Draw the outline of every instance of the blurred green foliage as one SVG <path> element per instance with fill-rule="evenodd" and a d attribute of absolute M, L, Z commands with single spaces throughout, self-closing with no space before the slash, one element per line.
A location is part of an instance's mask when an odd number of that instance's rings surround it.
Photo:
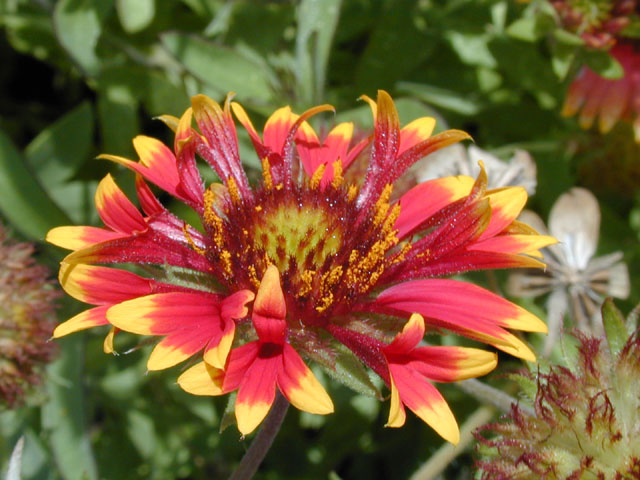
<path fill-rule="evenodd" d="M 640 204 L 637 145 L 627 146 L 625 161 L 599 136 L 579 131 L 574 122 L 558 115 L 568 81 L 583 62 L 611 79 L 621 75 L 621 67 L 604 52 L 587 52 L 579 38 L 559 28 L 552 8 L 541 0 L 526 4 L 503 0 L 303 0 L 299 1 L 191 0 L 0 0 L 0 211 L 5 222 L 27 239 L 41 241 L 49 228 L 65 224 L 98 224 L 92 199 L 97 182 L 108 170 L 129 190 L 133 180 L 119 168 L 93 158 L 101 152 L 134 157 L 131 138 L 143 133 L 172 142 L 169 130 L 152 118 L 162 114 L 181 115 L 193 94 L 204 93 L 220 101 L 231 90 L 259 124 L 274 109 L 288 103 L 297 111 L 325 102 L 335 105 L 339 119 L 357 119 L 363 127 L 371 124 L 369 108 L 355 101 L 362 93 L 374 97 L 377 88 L 387 89 L 395 97 L 403 123 L 422 115 L 435 115 L 451 127 L 469 130 L 478 145 L 507 157 L 516 147 L 529 150 L 538 163 L 538 189 L 529 205 L 545 217 L 557 196 L 575 184 L 585 184 L 599 193 L 603 215 L 601 250 L 622 249 L 632 272 L 639 262 Z M 48 372 L 44 401 L 0 416 L 0 461 L 6 462 L 18 437 L 26 435 L 22 479 L 206 479 L 228 477 L 247 447 L 233 427 L 218 433 L 227 400 L 192 397 L 175 385 L 176 372 L 145 374 L 145 357 L 132 343 L 133 353 L 111 357 L 102 354 L 100 333 L 89 332 L 61 341 L 61 356 Z M 325 378 L 338 412 L 324 419 L 291 411 L 260 474 L 265 479 L 408 478 L 441 444 L 441 439 L 412 415 L 403 430 L 383 429 L 388 405 L 350 391 Z M 453 386 L 443 386 L 444 393 L 461 423 L 477 405 Z M 467 456 L 449 466 L 445 478 L 468 478 L 472 462 Z M 240 134 L 241 150 L 249 168 L 258 166 L 246 135 Z M 63 252 L 43 246 L 42 259 L 54 267 Z M 70 300 L 61 308 L 60 319 L 67 319 L 81 307 Z M 628 133 L 624 124 L 613 131 L 610 138 Z M 633 288 L 629 305 L 640 300 L 638 288 Z M 360 379 L 362 391 L 372 388 Z"/>

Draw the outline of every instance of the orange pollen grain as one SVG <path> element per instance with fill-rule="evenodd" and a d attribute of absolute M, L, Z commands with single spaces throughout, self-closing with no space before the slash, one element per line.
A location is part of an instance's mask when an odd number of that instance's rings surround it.
<path fill-rule="evenodd" d="M 236 206 L 240 201 L 240 197 L 238 188 L 236 183 L 233 177 L 229 176 L 226 183 L 232 203 Z"/>
<path fill-rule="evenodd" d="M 317 189 L 324 174 L 326 168 L 326 164 L 321 164 L 315 171 L 312 176 L 310 180 L 310 188 L 313 189 Z"/>
<path fill-rule="evenodd" d="M 383 190 L 380 196 L 376 202 L 374 207 L 375 209 L 374 224 L 379 225 L 386 218 L 389 208 L 389 200 L 393 187 L 391 184 L 387 184 Z"/>
<path fill-rule="evenodd" d="M 356 198 L 358 191 L 358 187 L 353 184 L 349 186 L 349 187 L 347 195 L 348 202 L 354 202 L 352 201 Z"/>
<path fill-rule="evenodd" d="M 249 273 L 249 278 L 250 282 L 254 285 L 255 288 L 258 288 L 260 285 L 260 281 L 258 278 L 255 266 L 253 265 L 249 265 L 248 269 Z"/>
<path fill-rule="evenodd" d="M 331 185 L 335 190 L 341 185 L 344 179 L 342 175 L 343 171 L 341 159 L 336 160 L 338 161 L 333 162 L 332 167 L 333 165 L 333 171 L 334 175 L 332 180 Z"/>
<path fill-rule="evenodd" d="M 185 221 L 182 229 L 186 239 L 191 248 L 199 254 L 204 256 L 206 253 L 206 249 L 203 249 L 197 246 L 194 241 L 188 229 L 188 226 Z"/>
<path fill-rule="evenodd" d="M 231 255 L 230 251 L 224 250 L 220 253 L 220 257 L 222 261 L 223 265 L 223 269 L 226 274 L 228 277 L 232 276 Z"/>
<path fill-rule="evenodd" d="M 270 167 L 269 161 L 267 157 L 262 159 L 262 167 L 263 171 L 262 175 L 263 175 L 264 186 L 267 191 L 273 189 L 273 182 Z"/>
<path fill-rule="evenodd" d="M 321 304 L 315 307 L 315 310 L 319 313 L 321 313 L 327 309 L 333 302 L 334 297 L 332 292 L 327 292 L 329 293 L 320 300 Z"/>
<path fill-rule="evenodd" d="M 300 281 L 301 285 L 298 292 L 297 296 L 302 297 L 308 294 L 312 289 L 312 283 L 316 272 L 313 270 L 304 270 L 300 275 Z"/>

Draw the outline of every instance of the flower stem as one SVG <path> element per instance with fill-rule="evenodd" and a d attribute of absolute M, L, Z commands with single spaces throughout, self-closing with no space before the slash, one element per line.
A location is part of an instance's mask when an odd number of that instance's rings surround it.
<path fill-rule="evenodd" d="M 410 480 L 432 480 L 438 477 L 455 458 L 466 450 L 473 440 L 472 431 L 490 421 L 496 411 L 491 407 L 483 406 L 478 409 L 465 421 L 460 430 L 460 441 L 457 446 L 448 443 L 439 448 L 437 452 L 410 477 Z"/>
<path fill-rule="evenodd" d="M 261 428 L 255 437 L 246 453 L 243 457 L 237 469 L 228 480 L 248 480 L 253 477 L 266 455 L 279 431 L 288 409 L 289 403 L 281 393 L 277 391 L 275 400 Z"/>
<path fill-rule="evenodd" d="M 502 412 L 510 413 L 512 404 L 518 404 L 521 412 L 529 416 L 535 416 L 535 412 L 532 408 L 522 404 L 519 404 L 517 399 L 500 390 L 494 388 L 475 379 L 470 379 L 457 382 L 457 386 L 477 399 L 482 402 L 490 404 Z"/>

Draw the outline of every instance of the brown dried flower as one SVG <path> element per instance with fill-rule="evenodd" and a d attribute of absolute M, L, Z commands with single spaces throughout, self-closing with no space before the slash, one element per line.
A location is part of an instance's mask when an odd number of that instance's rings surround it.
<path fill-rule="evenodd" d="M 54 302 L 60 295 L 48 278 L 48 270 L 43 266 L 37 264 L 33 258 L 34 246 L 28 243 L 19 243 L 8 239 L 5 229 L 0 224 L 0 407 L 14 407 L 22 402 L 28 387 L 40 381 L 41 368 L 52 359 L 56 347 L 54 343 L 48 341 L 55 325 Z"/>

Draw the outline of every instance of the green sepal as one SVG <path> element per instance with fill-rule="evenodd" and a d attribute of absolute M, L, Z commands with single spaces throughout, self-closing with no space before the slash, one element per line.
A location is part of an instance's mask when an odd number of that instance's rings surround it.
<path fill-rule="evenodd" d="M 628 334 L 626 328 L 624 316 L 616 306 L 611 298 L 606 298 L 602 306 L 602 316 L 605 333 L 609 347 L 612 356 L 616 356 L 621 351 L 628 339 Z"/>

